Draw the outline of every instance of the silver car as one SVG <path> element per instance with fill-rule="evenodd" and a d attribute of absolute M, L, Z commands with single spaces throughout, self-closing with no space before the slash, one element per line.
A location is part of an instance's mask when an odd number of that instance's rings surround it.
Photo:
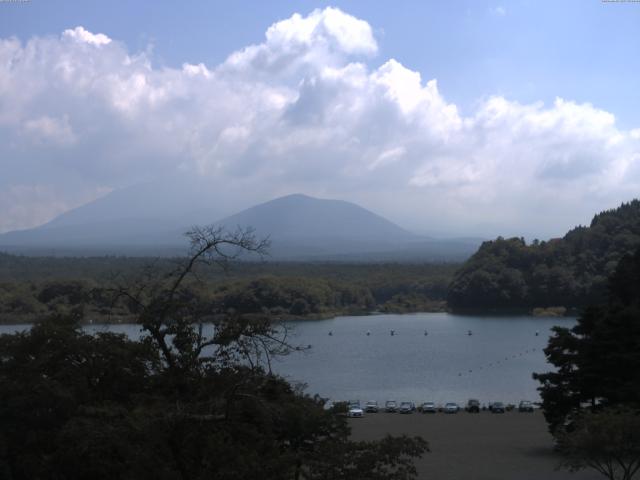
<path fill-rule="evenodd" d="M 348 409 L 347 416 L 352 418 L 363 417 L 364 415 L 364 411 L 360 406 L 359 402 L 350 402 Z"/>
<path fill-rule="evenodd" d="M 379 409 L 378 402 L 376 401 L 368 401 L 365 406 L 365 412 L 370 413 L 378 413 Z"/>
<path fill-rule="evenodd" d="M 453 414 L 458 413 L 459 409 L 458 403 L 450 402 L 445 404 L 444 408 L 444 412 L 446 413 Z"/>
<path fill-rule="evenodd" d="M 421 405 L 421 409 L 422 413 L 435 413 L 438 411 L 434 402 L 425 402 Z"/>

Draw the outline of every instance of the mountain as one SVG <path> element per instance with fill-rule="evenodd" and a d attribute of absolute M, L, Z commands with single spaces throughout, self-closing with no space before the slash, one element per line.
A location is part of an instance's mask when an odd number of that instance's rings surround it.
<path fill-rule="evenodd" d="M 187 175 L 176 175 L 172 177 L 116 190 L 90 203 L 64 213 L 45 224 L 35 228 L 10 232 L 0 236 L 0 249 L 23 253 L 72 255 L 77 254 L 163 254 L 175 254 L 184 250 L 185 242 L 183 232 L 193 224 L 210 224 L 229 212 L 222 209 L 213 189 L 204 181 Z"/>
<path fill-rule="evenodd" d="M 454 310 L 477 309 L 526 309 L 557 306 L 575 309 L 607 300 L 607 277 L 614 272 L 621 258 L 634 252 L 640 245 L 640 200 L 634 200 L 619 207 L 595 215 L 589 226 L 579 226 L 568 232 L 563 238 L 542 242 L 535 241 L 527 246 L 523 238 L 499 239 L 483 243 L 479 249 L 462 267 L 455 275 L 448 292 L 448 303 Z"/>
<path fill-rule="evenodd" d="M 254 228 L 258 236 L 269 236 L 273 246 L 283 253 L 287 252 L 296 255 L 304 252 L 309 254 L 320 253 L 345 253 L 363 250 L 393 248 L 421 238 L 407 231 L 378 215 L 354 204 L 344 201 L 319 199 L 299 194 L 295 194 L 279 198 L 250 208 L 217 222 L 229 228 L 249 225 Z M 295 245 L 295 253 L 289 249 Z"/>
<path fill-rule="evenodd" d="M 296 194 L 278 198 L 250 208 L 217 222 L 231 229 L 237 226 L 251 225 L 259 236 L 269 236 L 271 243 L 270 254 L 272 258 L 293 260 L 380 261 L 449 260 L 467 258 L 481 242 L 469 240 L 438 240 L 413 234 L 384 218 L 353 203 L 337 200 L 319 199 L 300 194 Z"/>
<path fill-rule="evenodd" d="M 382 217 L 353 203 L 338 200 L 320 199 L 298 194 L 277 198 L 223 218 L 219 202 L 206 184 L 189 181 L 187 189 L 182 181 L 171 180 L 164 184 L 152 183 L 117 190 L 102 198 L 61 215 L 45 225 L 33 229 L 11 232 L 0 236 L 0 249 L 13 253 L 71 255 L 125 254 L 130 255 L 177 255 L 185 252 L 186 242 L 183 233 L 194 224 L 219 224 L 231 230 L 239 227 L 253 227 L 259 237 L 269 236 L 271 240 L 270 258 L 280 260 L 391 261 L 439 260 L 465 260 L 481 242 L 467 239 L 438 240 L 413 234 Z"/>

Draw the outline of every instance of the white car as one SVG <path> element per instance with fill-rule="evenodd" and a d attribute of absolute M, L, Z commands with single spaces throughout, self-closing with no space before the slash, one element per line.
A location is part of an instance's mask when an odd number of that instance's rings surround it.
<path fill-rule="evenodd" d="M 351 403 L 348 408 L 347 416 L 353 418 L 359 417 L 363 417 L 364 416 L 364 412 L 359 403 Z"/>
<path fill-rule="evenodd" d="M 447 413 L 458 413 L 459 409 L 459 407 L 456 403 L 452 402 L 448 402 L 450 403 L 446 403 L 444 407 L 444 412 Z"/>

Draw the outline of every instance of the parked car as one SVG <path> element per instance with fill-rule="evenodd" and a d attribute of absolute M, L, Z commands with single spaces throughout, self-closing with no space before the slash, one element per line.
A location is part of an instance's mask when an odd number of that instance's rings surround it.
<path fill-rule="evenodd" d="M 365 406 L 365 412 L 370 413 L 378 413 L 379 409 L 378 402 L 376 401 L 368 401 Z"/>
<path fill-rule="evenodd" d="M 505 413 L 506 409 L 505 410 L 505 405 L 501 402 L 495 402 L 491 404 L 489 408 L 492 413 Z"/>
<path fill-rule="evenodd" d="M 349 406 L 347 414 L 347 416 L 353 418 L 358 417 L 362 417 L 364 416 L 364 412 L 359 403 L 360 402 L 349 402 Z"/>
<path fill-rule="evenodd" d="M 406 414 L 410 414 L 411 412 L 412 414 L 415 409 L 415 404 L 412 402 L 401 402 L 399 409 L 399 413 Z"/>
<path fill-rule="evenodd" d="M 533 412 L 534 408 L 532 402 L 526 400 L 522 400 L 519 404 L 518 411 L 521 412 Z"/>
<path fill-rule="evenodd" d="M 397 410 L 397 405 L 396 401 L 391 400 L 387 400 L 385 404 L 385 411 L 391 413 L 395 413 Z"/>
<path fill-rule="evenodd" d="M 422 413 L 435 413 L 438 411 L 434 402 L 425 402 L 421 405 L 421 409 Z"/>
<path fill-rule="evenodd" d="M 479 400 L 475 399 L 469 399 L 466 406 L 466 411 L 470 413 L 479 413 L 480 411 L 480 404 Z"/>
<path fill-rule="evenodd" d="M 458 413 L 459 409 L 458 403 L 450 402 L 445 404 L 444 408 L 444 412 L 447 413 L 451 414 Z"/>

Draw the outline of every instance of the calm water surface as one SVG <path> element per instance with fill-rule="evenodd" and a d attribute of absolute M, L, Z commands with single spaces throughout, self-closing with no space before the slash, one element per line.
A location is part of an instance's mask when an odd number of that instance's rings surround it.
<path fill-rule="evenodd" d="M 542 350 L 546 346 L 552 325 L 573 326 L 575 318 L 553 318 L 521 316 L 462 316 L 443 313 L 420 313 L 416 314 L 340 317 L 328 320 L 289 322 L 293 344 L 313 346 L 309 351 L 293 353 L 274 362 L 273 369 L 291 381 L 307 383 L 307 392 L 338 400 L 355 399 L 384 401 L 388 399 L 438 402 L 456 401 L 462 403 L 473 396 L 486 403 L 493 401 L 516 402 L 522 399 L 538 400 L 537 383 L 531 377 L 532 372 L 541 372 L 550 370 Z M 105 330 L 126 333 L 135 339 L 139 335 L 139 327 L 135 325 L 101 325 L 88 327 L 89 331 Z M 1 326 L 0 333 L 9 333 L 24 326 Z"/>

